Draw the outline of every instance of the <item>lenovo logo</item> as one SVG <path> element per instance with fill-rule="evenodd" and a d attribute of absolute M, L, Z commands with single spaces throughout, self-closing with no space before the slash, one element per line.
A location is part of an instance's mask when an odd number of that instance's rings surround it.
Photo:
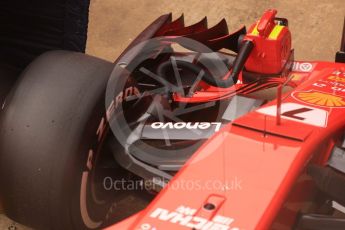
<path fill-rule="evenodd" d="M 174 129 L 178 130 L 182 129 L 195 130 L 204 130 L 209 129 L 213 127 L 216 132 L 220 130 L 222 123 L 220 122 L 175 122 L 155 122 L 151 124 L 151 128 L 156 129 L 170 129 L 170 130 Z"/>

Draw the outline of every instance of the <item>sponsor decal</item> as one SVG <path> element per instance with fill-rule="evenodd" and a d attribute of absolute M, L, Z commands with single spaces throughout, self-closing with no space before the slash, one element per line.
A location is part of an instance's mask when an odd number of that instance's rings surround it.
<path fill-rule="evenodd" d="M 133 86 L 131 86 L 126 88 L 114 97 L 116 98 L 114 99 L 113 99 L 107 109 L 106 114 L 107 119 L 110 120 L 115 110 L 127 99 L 133 96 L 135 96 L 138 98 L 140 98 L 140 92 L 137 87 Z"/>
<path fill-rule="evenodd" d="M 344 77 L 333 75 L 330 76 L 326 79 L 333 81 L 343 83 L 345 83 L 345 77 Z"/>
<path fill-rule="evenodd" d="M 328 115 L 328 111 L 322 109 L 295 103 L 283 103 L 281 106 L 281 117 L 288 120 L 292 120 L 298 122 L 320 127 L 326 127 L 327 125 Z M 276 116 L 276 112 L 277 106 L 273 105 L 274 106 L 270 106 L 262 108 L 257 110 L 257 112 L 268 115 L 272 116 Z"/>
<path fill-rule="evenodd" d="M 169 222 L 173 224 L 176 224 L 187 227 L 187 228 L 199 230 L 199 229 L 206 230 L 240 230 L 236 227 L 230 227 L 235 220 L 232 218 L 219 215 L 215 215 L 211 220 L 195 215 L 197 210 L 195 209 L 184 206 L 180 206 L 174 211 L 170 211 L 166 209 L 160 208 L 156 208 L 150 215 L 151 218 L 161 220 L 159 221 Z"/>
<path fill-rule="evenodd" d="M 344 77 L 345 77 L 345 71 L 341 70 L 335 70 L 335 72 L 334 70 L 332 74 L 337 76 Z"/>
<path fill-rule="evenodd" d="M 328 93 L 311 90 L 312 91 L 300 91 L 294 92 L 292 96 L 297 100 L 305 103 L 322 107 L 345 107 L 345 101 L 344 97 Z"/>
<path fill-rule="evenodd" d="M 312 72 L 315 66 L 315 64 L 307 62 L 294 62 L 292 67 L 292 71 L 297 72 L 303 72 L 308 73 Z"/>
<path fill-rule="evenodd" d="M 181 129 L 198 130 L 196 129 L 204 130 L 215 127 L 215 132 L 219 131 L 222 125 L 222 123 L 220 122 L 175 122 L 177 123 L 169 122 L 155 122 L 151 124 L 151 128 L 156 129 L 177 129 L 177 130 Z"/>
<path fill-rule="evenodd" d="M 316 89 L 314 90 L 328 95 L 332 95 L 328 98 L 333 98 L 332 96 L 338 97 L 342 97 L 345 98 L 345 72 L 335 71 L 329 75 L 327 75 L 321 79 L 318 80 L 312 84 L 311 89 Z M 341 99 L 337 99 L 335 100 L 339 100 Z M 322 96 L 320 95 L 319 95 L 317 96 Z M 321 105 L 320 105 L 318 106 L 323 106 Z M 335 106 L 333 107 L 338 107 L 336 106 Z"/>

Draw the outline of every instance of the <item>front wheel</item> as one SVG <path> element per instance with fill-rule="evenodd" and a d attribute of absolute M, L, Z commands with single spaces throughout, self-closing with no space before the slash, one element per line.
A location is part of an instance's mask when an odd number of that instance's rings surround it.
<path fill-rule="evenodd" d="M 0 159 L 1 193 L 3 197 L 5 211 L 8 216 L 18 222 L 39 229 L 98 229 L 109 223 L 109 212 L 112 203 L 107 200 L 108 193 L 96 186 L 101 186 L 100 178 L 102 173 L 108 173 L 109 167 L 101 167 L 99 162 L 109 162 L 104 150 L 106 127 L 104 117 L 104 95 L 107 82 L 113 68 L 113 64 L 84 54 L 62 51 L 55 51 L 44 54 L 34 61 L 23 73 L 20 79 L 6 100 L 0 121 Z"/>

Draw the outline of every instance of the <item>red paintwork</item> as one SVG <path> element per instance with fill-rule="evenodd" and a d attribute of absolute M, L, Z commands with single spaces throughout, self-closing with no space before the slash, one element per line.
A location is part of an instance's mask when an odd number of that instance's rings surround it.
<path fill-rule="evenodd" d="M 294 70 L 289 74 L 297 77 L 292 80 L 299 84 L 293 91 L 283 95 L 282 106 L 287 103 L 293 103 L 313 109 L 318 109 L 326 113 L 325 121 L 317 121 L 326 125 L 321 127 L 301 122 L 297 119 L 289 119 L 285 116 L 281 116 L 280 125 L 277 125 L 276 115 L 265 115 L 257 110 L 243 116 L 225 127 L 211 138 L 200 148 L 171 181 L 170 185 L 191 181 L 205 187 L 201 189 L 186 189 L 168 186 L 163 189 L 145 210 L 134 216 L 108 228 L 108 230 L 123 229 L 188 229 L 183 223 L 171 223 L 171 218 L 164 221 L 150 216 L 153 212 L 159 208 L 173 212 L 182 205 L 196 210 L 195 216 L 211 220 L 217 215 L 228 217 L 234 220 L 228 228 L 213 228 L 217 229 L 280 229 L 293 225 L 298 209 L 314 198 L 314 186 L 304 173 L 305 167 L 311 162 L 322 165 L 327 161 L 333 141 L 334 134 L 344 128 L 345 120 L 344 111 L 342 106 L 315 105 L 318 98 L 311 99 L 307 96 L 306 101 L 296 98 L 295 94 L 299 92 L 310 92 L 315 91 L 335 96 L 341 101 L 341 97 L 345 97 L 345 64 L 324 62 L 313 62 L 301 65 L 309 68 L 298 68 L 302 62 L 296 62 Z M 216 208 L 212 211 L 204 210 L 203 205 L 209 202 L 215 204 Z M 229 188 L 229 183 L 235 180 L 241 181 L 241 185 L 236 188 Z M 207 184 L 216 181 L 228 187 L 208 187 Z M 264 107 L 276 106 L 277 101 L 272 101 Z M 272 17 L 266 14 L 263 19 L 270 21 Z M 260 23 L 259 28 L 265 28 Z M 260 29 L 264 34 L 266 29 Z M 219 88 L 216 93 L 219 97 Z M 344 81 L 344 85 L 338 84 Z M 190 222 L 195 223 L 196 219 Z"/>

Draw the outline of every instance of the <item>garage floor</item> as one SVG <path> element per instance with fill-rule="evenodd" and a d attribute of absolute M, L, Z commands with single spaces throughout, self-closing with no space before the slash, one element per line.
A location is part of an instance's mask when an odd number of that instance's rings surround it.
<path fill-rule="evenodd" d="M 209 26 L 214 25 L 223 18 L 227 20 L 230 30 L 236 30 L 242 24 L 249 25 L 259 18 L 261 14 L 265 9 L 272 8 L 278 9 L 279 16 L 289 18 L 293 39 L 293 46 L 295 49 L 295 58 L 301 60 L 320 60 L 333 61 L 335 52 L 339 49 L 341 36 L 342 26 L 345 14 L 345 7 L 344 0 L 306 0 L 302 1 L 298 0 L 280 1 L 268 0 L 239 0 L 235 1 L 231 0 L 204 1 L 192 0 L 166 0 L 162 1 L 150 0 L 141 1 L 133 0 L 92 0 L 91 5 L 90 14 L 89 35 L 87 49 L 87 53 L 112 61 L 117 57 L 120 53 L 135 37 L 140 32 L 151 22 L 159 16 L 166 13 L 173 12 L 173 17 L 177 17 L 184 13 L 186 24 L 192 24 L 200 20 L 205 16 L 208 16 Z M 15 224 L 0 214 L 0 230 L 11 229 L 23 230 L 27 228 Z"/>
<path fill-rule="evenodd" d="M 92 0 L 89 29 L 90 33 L 89 37 L 87 50 L 90 54 L 110 60 L 114 60 L 119 54 L 130 42 L 140 32 L 151 22 L 159 16 L 169 12 L 173 12 L 173 17 L 176 18 L 184 13 L 186 24 L 192 24 L 200 20 L 206 15 L 208 18 L 209 26 L 213 26 L 223 18 L 227 20 L 229 26 L 229 30 L 235 30 L 243 24 L 250 25 L 259 18 L 264 10 L 270 8 L 276 8 L 278 11 L 278 16 L 288 18 L 291 31 L 292 31 L 293 43 L 296 58 L 308 60 L 326 60 L 333 61 L 335 52 L 339 49 L 340 43 L 342 26 L 345 14 L 345 7 L 344 0 L 291 0 L 287 1 L 265 0 L 219 0 L 215 1 L 179 0 L 166 0 L 162 1 L 148 0 L 143 1 L 129 0 Z"/>

